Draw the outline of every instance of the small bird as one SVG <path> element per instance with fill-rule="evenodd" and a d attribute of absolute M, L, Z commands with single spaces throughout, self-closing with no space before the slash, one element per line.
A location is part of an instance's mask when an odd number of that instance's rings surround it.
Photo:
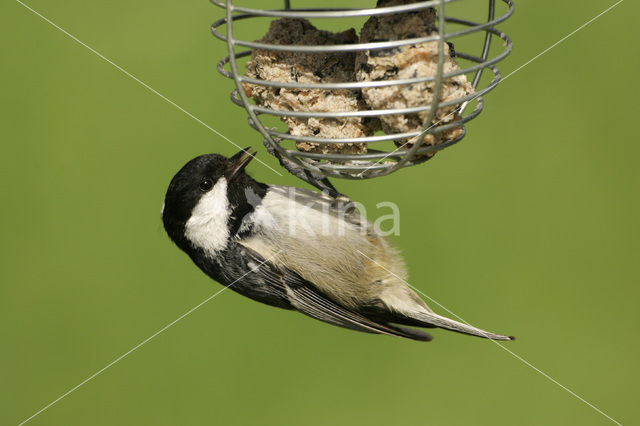
<path fill-rule="evenodd" d="M 488 332 L 434 313 L 420 297 L 406 284 L 407 274 L 401 256 L 385 239 L 375 233 L 372 225 L 346 204 L 328 195 L 298 188 L 264 184 L 253 179 L 244 170 L 255 155 L 246 148 L 229 158 L 216 154 L 202 155 L 190 161 L 173 177 L 166 194 L 162 211 L 162 219 L 166 231 L 175 244 L 186 253 L 201 270 L 216 281 L 245 296 L 268 305 L 297 311 L 324 322 L 362 332 L 391 335 L 422 341 L 431 341 L 432 335 L 412 327 L 440 328 L 496 340 L 512 340 L 513 337 Z"/>

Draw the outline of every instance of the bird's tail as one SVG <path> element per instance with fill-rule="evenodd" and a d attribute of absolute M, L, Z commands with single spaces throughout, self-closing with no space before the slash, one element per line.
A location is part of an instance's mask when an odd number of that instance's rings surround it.
<path fill-rule="evenodd" d="M 482 337 L 494 340 L 514 340 L 515 337 L 488 332 L 461 322 L 459 322 L 426 310 L 419 310 L 421 311 L 403 312 L 403 314 L 427 327 L 437 327 L 457 332 Z"/>

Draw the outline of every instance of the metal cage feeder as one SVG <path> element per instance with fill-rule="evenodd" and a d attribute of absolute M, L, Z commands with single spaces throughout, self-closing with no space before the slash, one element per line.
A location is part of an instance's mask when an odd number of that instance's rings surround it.
<path fill-rule="evenodd" d="M 217 68 L 222 75 L 235 81 L 236 88 L 231 92 L 231 102 L 246 109 L 250 126 L 259 131 L 272 152 L 291 161 L 307 170 L 329 177 L 361 179 L 385 176 L 404 167 L 422 163 L 430 158 L 434 153 L 460 141 L 466 134 L 465 124 L 479 115 L 484 106 L 484 95 L 498 85 L 502 75 L 495 64 L 510 54 L 512 43 L 508 36 L 494 28 L 513 14 L 513 0 L 500 0 L 502 12 L 496 15 L 496 0 L 488 0 L 488 19 L 484 22 L 474 22 L 445 15 L 445 5 L 465 0 L 439 0 L 418 2 L 396 6 L 362 9 L 341 9 L 329 8 L 295 9 L 285 0 L 283 9 L 272 10 L 247 8 L 234 5 L 231 0 L 210 0 L 216 5 L 226 10 L 226 16 L 212 24 L 212 32 L 215 37 L 226 42 L 229 55 L 220 61 Z M 406 79 L 308 84 L 259 80 L 242 75 L 239 70 L 239 59 L 251 56 L 253 49 L 308 53 L 323 52 L 369 51 L 436 41 L 440 52 L 445 50 L 444 44 L 469 35 L 484 32 L 484 42 L 479 46 L 480 54 L 476 55 L 456 50 L 455 57 L 464 59 L 473 65 L 447 73 L 443 73 L 443 53 L 438 54 L 437 74 Z M 282 45 L 242 40 L 234 37 L 234 22 L 261 17 L 274 18 L 299 18 L 310 19 L 367 17 L 417 11 L 432 7 L 436 10 L 437 33 L 424 37 L 398 40 L 336 45 Z M 359 90 L 365 88 L 415 84 L 434 81 L 433 101 L 417 107 L 389 109 L 372 109 L 344 112 L 325 112 L 278 110 L 254 104 L 243 90 L 243 83 L 269 87 L 292 89 L 348 89 Z M 260 116 L 315 118 L 373 117 L 391 114 L 410 114 L 424 111 L 428 115 L 421 130 L 416 132 L 375 135 L 355 138 L 329 138 L 293 135 L 264 125 Z M 367 143 L 368 151 L 362 154 L 326 153 L 306 152 L 282 146 L 284 141 L 323 143 Z M 464 73 L 473 87 L 473 94 L 445 102 L 441 100 L 440 89 L 444 80 Z M 428 146 L 423 143 L 426 134 L 437 134 L 455 128 L 462 128 L 460 134 L 452 140 Z M 432 123 L 438 109 L 453 106 L 460 119 L 447 123 Z M 377 144 L 412 137 L 417 138 L 410 148 L 375 149 Z M 502 50 L 493 57 L 489 56 L 493 38 L 502 40 Z M 491 72 L 492 80 L 480 86 L 482 73 L 486 68 Z M 456 24 L 463 29 L 447 32 L 447 24 Z M 466 111 L 471 104 L 475 107 Z"/>

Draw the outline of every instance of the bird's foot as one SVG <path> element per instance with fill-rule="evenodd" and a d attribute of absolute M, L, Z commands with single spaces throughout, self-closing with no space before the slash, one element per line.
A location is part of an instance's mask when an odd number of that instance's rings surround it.
<path fill-rule="evenodd" d="M 345 205 L 351 203 L 351 200 L 345 195 L 339 192 L 328 179 L 328 178 L 319 172 L 308 170 L 289 159 L 280 155 L 280 153 L 273 147 L 269 141 L 265 139 L 263 143 L 269 153 L 278 159 L 280 165 L 293 175 L 334 198 L 336 203 L 345 204 Z"/>

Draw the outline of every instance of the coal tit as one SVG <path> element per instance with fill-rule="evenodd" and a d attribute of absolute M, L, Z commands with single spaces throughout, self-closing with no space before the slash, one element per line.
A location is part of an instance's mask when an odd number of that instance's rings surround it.
<path fill-rule="evenodd" d="M 441 328 L 496 340 L 511 340 L 512 337 L 488 332 L 434 313 L 418 295 L 405 284 L 407 275 L 403 262 L 397 251 L 383 238 L 374 232 L 373 226 L 352 209 L 328 195 L 297 188 L 264 184 L 256 181 L 244 171 L 254 155 L 248 148 L 229 158 L 216 154 L 202 155 L 188 162 L 173 178 L 168 188 L 162 211 L 162 218 L 166 232 L 177 246 L 189 255 L 193 262 L 210 277 L 240 294 L 269 305 L 297 311 L 322 321 L 357 331 L 397 336 L 427 342 L 433 337 L 423 331 L 411 327 Z"/>

